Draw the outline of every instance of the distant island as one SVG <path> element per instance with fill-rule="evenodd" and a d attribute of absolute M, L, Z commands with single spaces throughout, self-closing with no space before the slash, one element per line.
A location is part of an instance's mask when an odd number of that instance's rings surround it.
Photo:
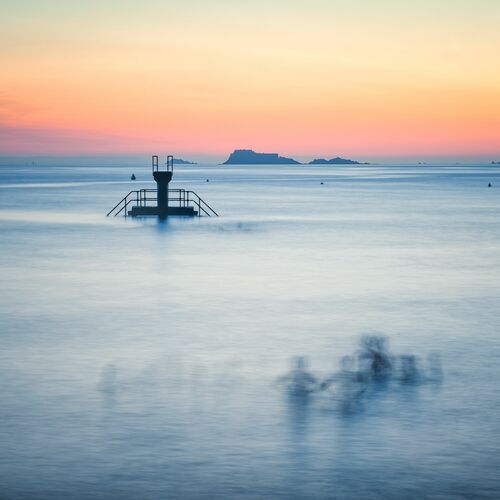
<path fill-rule="evenodd" d="M 174 158 L 173 161 L 174 164 L 179 164 L 192 165 L 197 164 L 194 162 L 186 161 L 186 160 L 178 158 Z"/>
<path fill-rule="evenodd" d="M 222 165 L 248 165 L 261 164 L 265 165 L 286 164 L 293 164 L 300 165 L 302 163 L 294 159 L 280 156 L 276 153 L 258 153 L 252 150 L 243 149 L 239 149 L 231 153 L 228 159 Z M 337 157 L 329 160 L 325 159 L 314 159 L 307 164 L 311 165 L 367 165 L 370 163 L 363 163 L 353 160 Z"/>
<path fill-rule="evenodd" d="M 235 150 L 223 164 L 226 165 L 240 165 L 263 164 L 300 164 L 300 162 L 290 158 L 282 157 L 275 153 L 258 153 L 251 150 Z"/>
<path fill-rule="evenodd" d="M 315 159 L 308 163 L 311 165 L 321 165 L 325 164 L 342 165 L 366 165 L 369 163 L 363 163 L 356 161 L 353 160 L 337 157 L 329 160 L 323 159 Z"/>

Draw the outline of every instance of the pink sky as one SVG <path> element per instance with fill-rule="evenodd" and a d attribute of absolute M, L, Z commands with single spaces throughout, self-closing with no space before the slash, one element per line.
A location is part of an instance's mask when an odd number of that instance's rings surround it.
<path fill-rule="evenodd" d="M 140 9 L 135 2 L 124 2 L 120 9 L 113 1 L 61 4 L 53 0 L 8 5 L 0 22 L 1 63 L 0 112 L 0 154 L 149 154 L 155 152 L 198 157 L 223 157 L 237 147 L 304 157 L 341 155 L 359 158 L 470 157 L 500 159 L 500 66 L 498 62 L 500 4 L 481 0 L 473 5 L 445 0 L 438 6 L 428 0 L 403 5 L 392 0 L 380 0 L 375 8 L 360 0 L 354 2 L 313 0 L 307 3 L 291 0 L 285 10 L 282 3 L 209 1 L 165 2 L 146 0 Z"/>

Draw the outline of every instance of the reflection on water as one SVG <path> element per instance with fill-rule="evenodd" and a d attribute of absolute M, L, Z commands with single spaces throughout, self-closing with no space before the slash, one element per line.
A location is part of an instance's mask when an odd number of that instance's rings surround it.
<path fill-rule="evenodd" d="M 131 168 L 0 168 L 0 183 L 25 186 L 0 192 L 1 268 L 0 315 L 0 498 L 145 498 L 251 498 L 306 499 L 497 498 L 499 489 L 500 423 L 498 305 L 500 270 L 497 264 L 500 247 L 499 199 L 484 179 L 499 185 L 500 168 L 386 167 L 226 167 L 202 165 L 177 169 L 175 183 L 195 190 L 224 215 L 220 219 L 168 220 L 105 219 L 104 215 L 127 191 Z M 150 166 L 132 168 L 140 183 L 150 175 Z M 375 328 L 385 333 L 359 336 Z"/>

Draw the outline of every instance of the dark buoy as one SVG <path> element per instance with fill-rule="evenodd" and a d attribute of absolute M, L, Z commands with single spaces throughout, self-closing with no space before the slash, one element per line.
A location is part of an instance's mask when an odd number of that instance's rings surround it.
<path fill-rule="evenodd" d="M 490 189 L 492 187 L 491 183 L 489 183 L 488 186 Z"/>
<path fill-rule="evenodd" d="M 319 184 L 323 185 L 325 183 L 322 182 Z"/>
<path fill-rule="evenodd" d="M 135 174 L 132 174 L 131 176 L 131 180 L 134 181 L 136 180 L 136 178 Z"/>
<path fill-rule="evenodd" d="M 206 179 L 206 182 L 209 182 L 209 179 Z"/>

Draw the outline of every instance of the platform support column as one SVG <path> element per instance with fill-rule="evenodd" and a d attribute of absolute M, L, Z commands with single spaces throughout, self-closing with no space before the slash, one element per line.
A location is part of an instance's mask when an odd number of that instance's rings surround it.
<path fill-rule="evenodd" d="M 161 212 L 168 212 L 168 188 L 169 182 L 161 180 L 157 182 L 157 199 L 158 207 Z"/>

